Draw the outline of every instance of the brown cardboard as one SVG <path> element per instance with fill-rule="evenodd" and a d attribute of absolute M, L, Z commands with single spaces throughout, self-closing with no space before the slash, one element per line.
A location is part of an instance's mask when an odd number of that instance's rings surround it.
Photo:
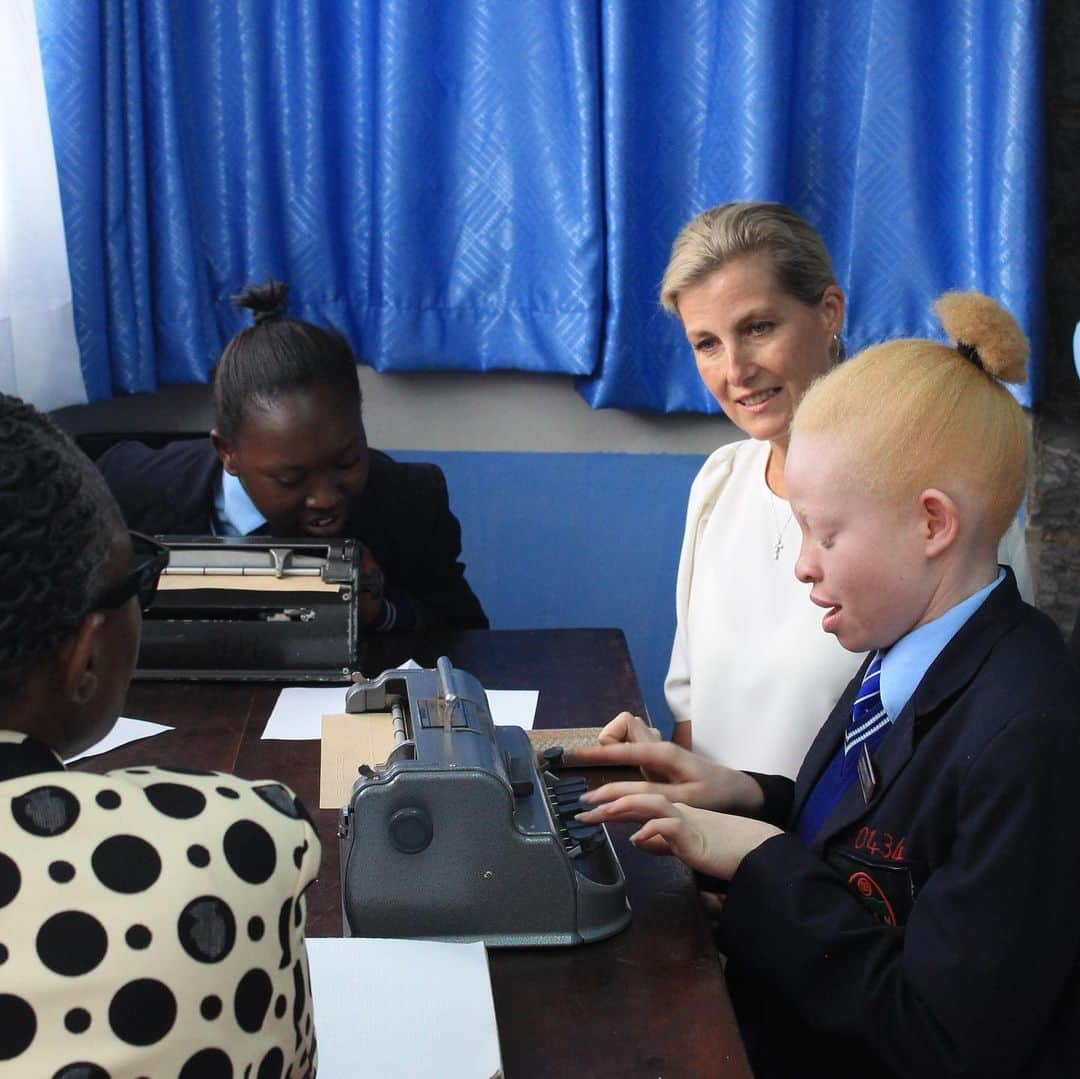
<path fill-rule="evenodd" d="M 385 762 L 394 747 L 393 718 L 391 713 L 323 714 L 322 729 L 319 807 L 323 809 L 340 809 L 348 801 L 361 763 L 374 767 Z"/>

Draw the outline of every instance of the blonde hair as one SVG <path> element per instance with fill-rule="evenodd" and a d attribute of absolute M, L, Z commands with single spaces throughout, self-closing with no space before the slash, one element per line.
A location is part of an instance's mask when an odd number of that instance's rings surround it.
<path fill-rule="evenodd" d="M 988 532 L 998 539 L 1006 531 L 1022 500 L 1027 472 L 1028 430 L 1022 408 L 998 380 L 1023 383 L 1029 343 L 1013 317 L 993 300 L 977 292 L 951 292 L 941 296 L 933 308 L 957 348 L 925 339 L 902 339 L 874 345 L 814 382 L 804 396 L 791 423 L 793 436 L 827 433 L 841 436 L 854 477 L 870 494 L 889 500 L 905 498 L 933 486 L 948 493 L 959 489 L 972 500 Z"/>
<path fill-rule="evenodd" d="M 819 302 L 829 286 L 837 283 L 828 252 L 820 236 L 807 221 L 784 204 L 769 202 L 729 202 L 704 211 L 688 223 L 675 239 L 660 290 L 660 303 L 669 313 L 677 314 L 678 294 L 704 280 L 734 258 L 760 254 L 768 258 L 779 287 L 787 294 L 812 307 Z"/>

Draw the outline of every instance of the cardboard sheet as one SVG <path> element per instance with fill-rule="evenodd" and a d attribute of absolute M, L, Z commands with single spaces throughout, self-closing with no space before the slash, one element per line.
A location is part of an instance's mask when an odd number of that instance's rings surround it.
<path fill-rule="evenodd" d="M 393 718 L 390 713 L 363 713 L 354 715 L 332 714 L 322 716 L 322 729 L 319 808 L 338 810 L 348 801 L 360 764 L 377 765 L 385 762 L 394 747 Z"/>
<path fill-rule="evenodd" d="M 388 1079 L 497 1079 L 502 1073 L 498 1036 L 486 951 L 483 944 L 356 938 L 307 938 L 307 947 L 319 1057 L 319 1079 L 356 1079 L 361 1076 Z"/>
<path fill-rule="evenodd" d="M 164 573 L 159 580 L 158 588 L 162 591 L 177 591 L 199 589 L 213 589 L 279 592 L 332 592 L 341 589 L 341 584 L 328 583 L 316 576 L 292 576 L 280 578 L 272 575 L 210 574 L 176 574 Z"/>

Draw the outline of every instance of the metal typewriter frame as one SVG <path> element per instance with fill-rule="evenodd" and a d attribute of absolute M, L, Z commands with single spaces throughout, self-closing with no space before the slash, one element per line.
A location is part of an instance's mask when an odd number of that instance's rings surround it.
<path fill-rule="evenodd" d="M 360 572 L 361 545 L 351 539 L 190 536 L 156 536 L 169 547 L 171 558 L 164 576 L 205 577 L 206 587 L 185 592 L 160 590 L 150 610 L 144 615 L 143 642 L 134 678 L 144 680 L 274 681 L 330 683 L 350 683 L 359 672 L 361 641 L 355 592 L 382 585 Z M 172 666 L 146 660 L 185 649 L 190 653 L 221 654 L 229 649 L 198 646 L 198 635 L 222 637 L 250 655 L 269 656 L 267 664 L 215 667 L 205 663 Z M 318 578 L 339 588 L 336 593 L 314 596 L 311 592 L 215 590 L 213 582 L 219 576 Z M 318 657 L 315 662 L 290 668 L 287 661 L 288 643 L 277 639 L 289 632 L 285 627 L 269 628 L 272 622 L 311 622 L 321 613 L 332 620 L 329 634 L 308 646 L 302 638 L 292 647 Z M 229 618 L 214 619 L 210 613 L 245 610 L 265 618 L 244 617 L 231 635 Z M 190 637 L 177 627 L 191 624 Z"/>
<path fill-rule="evenodd" d="M 385 764 L 362 768 L 340 819 L 343 930 L 347 935 L 481 941 L 492 947 L 570 945 L 607 938 L 627 926 L 630 916 L 622 870 L 605 828 L 573 821 L 585 780 L 538 771 L 531 744 L 521 727 L 494 726 L 481 683 L 442 656 L 435 670 L 391 670 L 346 692 L 346 712 L 389 711 L 393 716 L 396 745 Z"/>

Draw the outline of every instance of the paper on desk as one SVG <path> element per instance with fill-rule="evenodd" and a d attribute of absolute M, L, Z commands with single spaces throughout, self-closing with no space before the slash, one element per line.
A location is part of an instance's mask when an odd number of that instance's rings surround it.
<path fill-rule="evenodd" d="M 321 1079 L 353 1079 L 360 1076 L 400 1079 L 489 1079 L 502 1074 L 497 1029 L 486 952 L 483 944 L 356 938 L 308 938 L 307 943 Z"/>
<path fill-rule="evenodd" d="M 120 747 L 131 742 L 150 737 L 174 729 L 169 726 L 149 721 L 141 720 L 122 716 L 118 718 L 112 729 L 103 739 L 76 755 L 67 759 L 65 763 L 69 764 L 84 758 L 101 754 Z"/>
<path fill-rule="evenodd" d="M 298 740 L 321 738 L 322 715 L 344 713 L 347 686 L 327 687 L 288 687 L 281 690 L 261 737 L 265 739 Z"/>
<path fill-rule="evenodd" d="M 321 738 L 323 715 L 344 713 L 346 686 L 329 687 L 288 687 L 281 690 L 262 735 L 262 739 L 305 740 Z M 487 695 L 494 723 L 501 725 L 516 725 L 528 730 L 532 728 L 538 701 L 539 690 L 488 690 Z"/>
<path fill-rule="evenodd" d="M 490 709 L 494 723 L 498 725 L 518 726 L 527 730 L 532 729 L 538 702 L 539 690 L 486 690 Z"/>

